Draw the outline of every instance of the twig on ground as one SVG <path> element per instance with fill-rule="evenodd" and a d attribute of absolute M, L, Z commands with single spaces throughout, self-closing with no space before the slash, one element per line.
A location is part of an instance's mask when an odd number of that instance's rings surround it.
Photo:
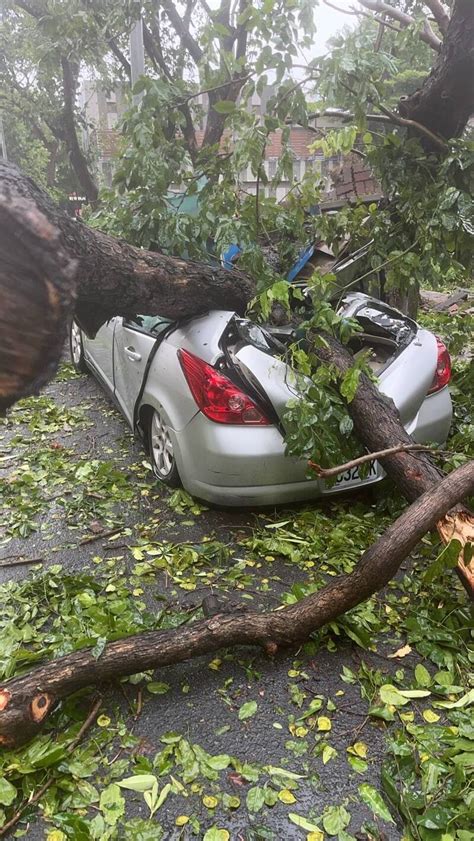
<path fill-rule="evenodd" d="M 27 558 L 20 555 L 11 555 L 0 558 L 0 567 L 6 567 L 20 565 L 39 563 L 43 563 L 44 561 L 43 557 L 33 558 Z"/>
<path fill-rule="evenodd" d="M 106 531 L 100 533 L 87 536 L 81 539 L 78 545 L 82 545 L 90 543 L 105 538 L 107 538 L 120 533 L 123 529 L 123 527 L 120 527 Z"/>
<path fill-rule="evenodd" d="M 137 693 L 136 708 L 136 710 L 134 716 L 134 720 L 137 720 L 141 714 L 143 706 L 143 694 L 142 689 L 140 686 Z"/>

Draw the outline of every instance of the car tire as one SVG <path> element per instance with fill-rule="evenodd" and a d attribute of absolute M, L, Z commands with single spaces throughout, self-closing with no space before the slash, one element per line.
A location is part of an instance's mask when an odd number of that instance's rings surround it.
<path fill-rule="evenodd" d="M 181 486 L 181 482 L 175 458 L 173 444 L 166 424 L 158 411 L 153 410 L 150 416 L 148 427 L 148 447 L 150 459 L 154 475 L 161 482 L 169 487 L 176 488 Z"/>
<path fill-rule="evenodd" d="M 85 360 L 84 350 L 81 330 L 78 324 L 72 318 L 69 331 L 69 344 L 71 361 L 75 370 L 79 373 L 88 373 L 89 369 Z"/>

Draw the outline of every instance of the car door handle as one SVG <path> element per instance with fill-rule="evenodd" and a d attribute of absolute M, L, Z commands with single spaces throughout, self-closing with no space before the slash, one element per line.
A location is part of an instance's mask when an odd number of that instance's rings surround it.
<path fill-rule="evenodd" d="M 129 360 L 133 361 L 137 361 L 137 362 L 141 360 L 141 354 L 136 352 L 132 345 L 128 347 L 125 347 L 125 352 Z"/>

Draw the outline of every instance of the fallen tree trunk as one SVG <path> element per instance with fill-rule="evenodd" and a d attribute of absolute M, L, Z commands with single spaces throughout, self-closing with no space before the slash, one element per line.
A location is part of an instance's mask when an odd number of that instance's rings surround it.
<path fill-rule="evenodd" d="M 442 480 L 443 475 L 428 452 L 413 450 L 413 440 L 404 428 L 397 410 L 392 400 L 383 395 L 366 376 L 362 373 L 355 396 L 347 408 L 354 423 L 355 434 L 371 453 L 389 449 L 395 450 L 380 459 L 386 472 L 407 500 L 411 502 L 438 485 Z M 474 568 L 464 563 L 464 547 L 469 543 L 474 543 L 474 516 L 469 510 L 459 505 L 443 515 L 436 525 L 441 539 L 446 545 L 452 539 L 458 539 L 462 546 L 457 571 L 470 597 L 474 599 Z M 319 345 L 313 350 L 322 363 L 334 366 L 342 377 L 353 365 L 353 355 L 333 337 L 325 334 L 325 346 Z"/>
<path fill-rule="evenodd" d="M 452 506 L 474 491 L 474 461 L 457 469 L 413 503 L 362 556 L 352 574 L 335 577 L 321 590 L 282 610 L 261 613 L 251 612 L 240 615 L 223 613 L 176 629 L 164 631 L 150 631 L 107 644 L 98 659 L 88 649 L 67 655 L 8 682 L 0 688 L 0 743 L 7 747 L 15 746 L 29 739 L 37 733 L 59 700 L 84 687 L 120 676 L 184 661 L 225 647 L 239 645 L 260 645 L 270 654 L 276 653 L 277 648 L 300 642 L 316 630 L 339 616 L 385 586 L 424 534 L 438 522 Z"/>
<path fill-rule="evenodd" d="M 0 159 L 0 412 L 27 394 L 35 393 L 54 374 L 65 339 L 68 318 L 73 312 L 87 334 L 91 337 L 103 323 L 113 316 L 129 317 L 139 313 L 155 313 L 171 319 L 182 318 L 215 309 L 228 309 L 243 313 L 254 292 L 253 282 L 240 272 L 142 250 L 92 228 L 62 212 L 43 191 L 13 165 Z"/>
<path fill-rule="evenodd" d="M 37 389 L 52 376 L 60 354 L 68 315 L 76 308 L 82 325 L 91 335 L 107 317 L 155 311 L 175 319 L 220 307 L 242 311 L 254 288 L 246 276 L 137 249 L 64 216 L 34 184 L 9 165 L 0 162 L 0 174 L 6 177 L 0 188 L 0 278 L 2 342 L 0 349 L 0 405 L 8 406 L 20 396 Z M 12 681 L 0 689 L 0 743 L 11 745 L 34 736 L 57 701 L 81 687 L 116 676 L 176 662 L 233 644 L 261 644 L 271 653 L 279 645 L 295 643 L 382 588 L 424 533 L 436 524 L 444 543 L 454 536 L 464 545 L 474 537 L 473 517 L 457 506 L 461 499 L 474 491 L 474 465 L 464 465 L 445 479 L 426 454 L 409 450 L 413 442 L 403 428 L 395 408 L 364 375 L 349 408 L 357 435 L 369 450 L 409 448 L 383 457 L 383 465 L 409 501 L 417 500 L 362 558 L 354 573 L 334 579 L 323 590 L 285 610 L 241 617 L 220 615 L 174 631 L 151 632 L 108 644 L 98 660 L 88 651 L 77 652 Z M 349 351 L 329 335 L 326 346 L 315 351 L 322 362 L 334 365 L 342 377 L 354 361 Z M 469 589 L 469 578 L 464 574 L 464 582 Z"/>

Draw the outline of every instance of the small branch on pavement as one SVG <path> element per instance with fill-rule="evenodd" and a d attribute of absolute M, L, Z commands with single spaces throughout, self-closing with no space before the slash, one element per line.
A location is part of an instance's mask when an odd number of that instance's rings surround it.
<path fill-rule="evenodd" d="M 123 531 L 123 527 L 119 527 L 107 531 L 103 531 L 98 534 L 87 536 L 81 539 L 78 545 L 83 545 L 91 543 L 101 539 L 113 536 L 118 534 Z"/>
<path fill-rule="evenodd" d="M 0 558 L 0 568 L 5 567 L 38 563 L 43 563 L 44 559 L 40 557 L 36 558 L 27 558 L 20 555 L 13 555 Z"/>
<path fill-rule="evenodd" d="M 324 468 L 312 461 L 308 461 L 309 466 L 314 470 L 319 478 L 327 478 L 336 476 L 354 467 L 361 465 L 370 461 L 379 459 L 402 452 L 424 451 L 435 452 L 430 446 L 417 444 L 407 445 L 403 445 L 396 446 L 383 450 L 369 453 L 338 466 L 330 468 Z"/>

